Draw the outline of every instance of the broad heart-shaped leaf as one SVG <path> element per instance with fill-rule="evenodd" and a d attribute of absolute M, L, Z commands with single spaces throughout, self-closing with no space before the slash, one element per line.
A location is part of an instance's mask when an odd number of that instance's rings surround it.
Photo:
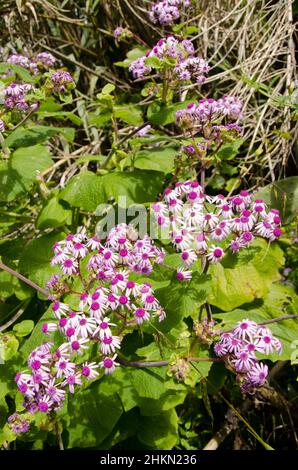
<path fill-rule="evenodd" d="M 171 105 L 159 104 L 155 102 L 148 106 L 147 116 L 150 122 L 157 125 L 166 125 L 174 122 L 176 118 L 176 111 L 184 108 L 193 101 L 189 100 L 183 102 L 179 102 Z"/>
<path fill-rule="evenodd" d="M 279 209 L 282 219 L 285 224 L 290 222 L 298 213 L 298 176 L 293 176 L 275 182 L 268 185 L 261 189 L 255 196 L 259 198 L 262 198 L 272 207 Z"/>
<path fill-rule="evenodd" d="M 123 412 L 122 404 L 116 393 L 108 393 L 106 394 L 101 392 L 101 382 L 93 384 L 86 390 L 76 393 L 69 401 L 69 412 L 70 422 L 67 428 L 69 435 L 67 448 L 79 447 L 95 447 L 99 444 L 110 434 Z"/>
<path fill-rule="evenodd" d="M 155 293 L 161 304 L 167 313 L 167 317 L 160 325 L 161 331 L 168 331 L 180 322 L 184 317 L 191 316 L 196 319 L 198 316 L 200 307 L 207 299 L 210 288 L 210 283 L 211 279 L 209 275 L 201 274 L 194 272 L 191 282 L 180 282 L 173 277 L 171 284 L 167 287 L 162 289 L 156 289 Z"/>
<path fill-rule="evenodd" d="M 39 144 L 35 145 L 17 149 L 12 156 L 11 167 L 19 176 L 21 183 L 25 189 L 29 189 L 30 185 L 35 179 L 38 173 L 39 172 L 43 171 L 53 164 L 48 148 L 42 145 Z"/>
<path fill-rule="evenodd" d="M 132 370 L 131 375 L 132 384 L 136 391 L 139 396 L 145 398 L 151 398 L 157 400 L 161 397 L 165 390 L 164 385 L 165 371 L 158 367 L 156 368 L 140 369 Z"/>
<path fill-rule="evenodd" d="M 103 202 L 103 189 L 101 179 L 102 178 L 89 171 L 83 171 L 73 177 L 68 184 L 65 189 L 61 191 L 59 198 L 69 203 L 71 206 L 78 207 L 91 212 L 95 210 L 98 205 Z"/>
<path fill-rule="evenodd" d="M 137 126 L 141 125 L 143 122 L 142 113 L 141 108 L 135 105 L 131 104 L 127 104 L 125 105 L 118 105 L 114 106 L 114 114 L 116 118 L 120 119 L 126 123 L 130 125 Z"/>
<path fill-rule="evenodd" d="M 137 170 L 130 172 L 116 172 L 104 175 L 101 178 L 104 191 L 102 202 L 106 202 L 111 197 L 121 204 L 120 197 L 123 196 L 126 198 L 126 205 L 138 203 L 143 203 L 155 201 L 157 196 L 162 189 L 164 179 L 163 174 L 155 171 L 144 171 Z"/>
<path fill-rule="evenodd" d="M 42 209 L 40 213 L 36 222 L 36 227 L 41 230 L 48 228 L 56 228 L 61 226 L 70 221 L 71 215 L 71 210 L 64 207 L 63 206 L 57 197 L 52 197 Z"/>
<path fill-rule="evenodd" d="M 140 441 L 150 448 L 161 450 L 170 450 L 174 447 L 178 440 L 178 418 L 176 410 L 172 409 L 151 417 L 149 416 L 144 417 L 141 421 L 140 427 L 138 431 L 138 437 Z"/>
<path fill-rule="evenodd" d="M 246 305 L 245 309 L 238 309 L 220 314 L 214 314 L 215 318 L 223 320 L 222 330 L 228 330 L 234 327 L 238 321 L 248 318 L 257 322 L 261 322 L 289 314 L 297 313 L 298 302 L 296 293 L 290 287 L 274 283 L 266 297 L 261 301 Z M 298 319 L 289 319 L 268 324 L 268 328 L 283 342 L 283 348 L 281 356 L 276 353 L 269 356 L 264 356 L 274 361 L 281 360 L 290 360 L 294 356 L 297 349 L 298 327 Z"/>
<path fill-rule="evenodd" d="M 246 250 L 242 250 L 237 256 L 233 255 L 226 255 L 222 263 L 210 266 L 209 271 L 212 277 L 212 288 L 208 300 L 212 305 L 216 306 L 225 311 L 231 310 L 253 300 L 261 298 L 267 294 L 272 282 L 280 278 L 279 270 L 282 266 L 284 261 L 283 252 L 275 242 L 270 247 L 265 240 L 259 239 L 254 242 L 251 247 Z"/>
<path fill-rule="evenodd" d="M 239 149 L 243 143 L 245 141 L 242 139 L 236 139 L 235 141 L 227 143 L 224 144 L 216 154 L 217 157 L 221 160 L 232 160 L 238 153 Z"/>
<path fill-rule="evenodd" d="M 64 237 L 64 233 L 45 235 L 39 238 L 33 240 L 26 245 L 20 259 L 19 265 L 19 269 L 23 274 L 28 275 L 30 279 L 43 288 L 51 276 L 53 274 L 57 272 L 57 267 L 52 267 L 50 263 L 53 256 L 52 246 L 57 241 Z"/>
<path fill-rule="evenodd" d="M 125 197 L 126 208 L 131 204 L 138 203 L 142 203 L 154 201 L 162 188 L 163 181 L 163 177 L 161 173 L 153 171 L 142 171 L 136 170 L 131 172 L 115 172 L 102 176 L 98 176 L 91 172 L 87 171 L 82 172 L 72 178 L 64 190 L 60 193 L 60 198 L 66 201 L 71 205 L 91 212 L 95 210 L 99 204 L 106 204 L 111 197 L 122 205 L 123 199 L 118 199 Z"/>
<path fill-rule="evenodd" d="M 166 146 L 168 147 L 155 148 L 148 150 L 141 150 L 137 152 L 134 158 L 134 167 L 140 169 L 153 170 L 165 173 L 165 174 L 170 173 L 174 170 L 174 165 L 175 157 L 177 154 L 177 148 L 173 146 Z"/>
<path fill-rule="evenodd" d="M 38 174 L 48 168 L 53 162 L 50 156 L 50 153 L 46 146 L 39 144 L 30 147 L 20 148 L 16 150 L 9 161 L 0 163 L 0 200 L 9 202 L 14 199 L 19 194 L 28 190 Z"/>
<path fill-rule="evenodd" d="M 10 148 L 14 148 L 27 147 L 42 143 L 48 140 L 55 135 L 59 134 L 63 134 L 68 140 L 72 141 L 74 137 L 74 132 L 75 132 L 73 128 L 63 128 L 46 126 L 38 125 L 34 125 L 36 126 L 26 128 L 22 127 L 19 128 L 9 134 L 5 141 L 6 146 Z"/>

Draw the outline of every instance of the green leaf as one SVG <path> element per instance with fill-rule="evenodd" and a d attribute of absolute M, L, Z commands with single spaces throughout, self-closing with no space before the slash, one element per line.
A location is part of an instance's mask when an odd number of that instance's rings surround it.
<path fill-rule="evenodd" d="M 234 159 L 237 155 L 242 144 L 243 144 L 244 140 L 242 139 L 237 139 L 232 142 L 227 143 L 223 144 L 219 151 L 216 153 L 217 157 L 221 160 L 230 160 Z"/>
<path fill-rule="evenodd" d="M 52 267 L 50 263 L 53 256 L 53 252 L 52 247 L 54 243 L 62 238 L 64 234 L 60 233 L 53 233 L 55 234 L 44 235 L 29 242 L 25 247 L 21 256 L 19 264 L 19 269 L 23 274 L 28 275 L 30 279 L 43 288 L 51 276 L 51 275 L 57 272 L 57 267 Z"/>
<path fill-rule="evenodd" d="M 36 223 L 36 227 L 41 230 L 48 228 L 56 228 L 61 226 L 70 221 L 71 215 L 71 210 L 63 207 L 63 206 L 59 201 L 58 197 L 52 197 L 43 208 L 40 213 L 37 219 Z"/>
<path fill-rule="evenodd" d="M 123 61 L 119 61 L 114 63 L 114 65 L 121 67 L 128 68 L 131 62 L 132 62 L 145 55 L 145 54 L 148 49 L 149 48 L 135 47 L 127 53 L 127 56 L 125 60 Z"/>
<path fill-rule="evenodd" d="M 158 171 L 165 173 L 165 174 L 170 173 L 174 170 L 174 165 L 175 157 L 177 153 L 177 148 L 172 146 L 161 148 L 156 148 L 148 150 L 141 150 L 137 152 L 134 158 L 134 168 Z"/>
<path fill-rule="evenodd" d="M 131 375 L 131 380 L 134 387 L 137 393 L 141 397 L 146 398 L 150 398 L 158 400 L 165 391 L 164 386 L 164 380 L 161 376 L 162 373 L 157 366 L 157 368 L 140 369 L 132 370 Z"/>
<path fill-rule="evenodd" d="M 221 263 L 210 266 L 209 271 L 212 277 L 212 289 L 208 300 L 211 304 L 216 306 L 225 311 L 231 310 L 245 303 L 261 298 L 268 293 L 273 281 L 280 278 L 279 271 L 284 262 L 283 253 L 277 244 L 268 245 L 264 240 L 259 239 L 254 242 L 251 247 L 237 255 L 227 254 Z"/>
<path fill-rule="evenodd" d="M 162 189 L 163 183 L 163 176 L 161 173 L 153 171 L 144 171 L 137 170 L 130 172 L 118 172 L 110 173 L 100 177 L 102 188 L 101 198 L 100 203 L 106 203 L 111 197 L 121 204 L 120 197 L 124 196 L 126 199 L 126 206 L 137 203 L 143 203 L 155 201 L 159 193 Z"/>
<path fill-rule="evenodd" d="M 10 336 L 5 337 L 5 340 L 2 340 L 4 345 L 4 350 L 0 352 L 4 361 L 8 361 L 13 358 L 17 354 L 19 346 L 19 342 L 15 336 L 10 335 Z M 1 363 L 0 366 L 1 368 Z"/>
<path fill-rule="evenodd" d="M 101 179 L 102 178 L 89 171 L 83 171 L 73 177 L 67 185 L 65 189 L 61 191 L 59 198 L 67 202 L 72 206 L 81 208 L 87 211 L 92 212 L 97 208 L 98 204 L 103 203 L 103 189 Z"/>
<path fill-rule="evenodd" d="M 171 410 L 163 412 L 156 416 L 147 416 L 142 418 L 138 432 L 138 436 L 139 440 L 152 449 L 157 449 L 170 450 L 174 447 L 178 440 L 178 418 L 175 410 L 171 408 Z"/>
<path fill-rule="evenodd" d="M 195 272 L 190 282 L 181 282 L 175 279 L 173 279 L 170 285 L 163 289 L 157 289 L 155 292 L 157 297 L 167 313 L 167 317 L 160 326 L 162 330 L 173 327 L 185 317 L 191 316 L 196 319 L 198 319 L 199 309 L 202 304 L 206 302 L 210 287 L 210 276 L 205 274 L 200 274 Z"/>
<path fill-rule="evenodd" d="M 176 111 L 184 108 L 193 101 L 188 100 L 183 102 L 179 102 L 171 105 L 160 104 L 155 102 L 149 105 L 147 113 L 148 120 L 154 124 L 159 125 L 166 125 L 174 122 L 176 118 Z"/>
<path fill-rule="evenodd" d="M 0 63 L 0 74 L 5 73 L 10 70 L 11 70 L 17 75 L 25 82 L 30 83 L 34 83 L 35 79 L 28 70 L 20 66 L 15 64 L 5 63 Z"/>
<path fill-rule="evenodd" d="M 245 310 L 239 309 L 220 314 L 215 314 L 215 318 L 223 320 L 222 324 L 224 329 L 230 329 L 234 327 L 238 321 L 247 318 L 259 322 L 273 319 L 284 315 L 297 313 L 297 297 L 294 291 L 290 288 L 276 283 L 272 285 L 271 290 L 260 305 L 256 303 L 246 306 Z M 261 357 L 268 358 L 273 361 L 282 360 L 289 360 L 293 358 L 297 349 L 298 323 L 298 319 L 290 319 L 268 324 L 268 328 L 283 342 L 283 349 L 281 355 L 276 353 Z"/>
<path fill-rule="evenodd" d="M 288 223 L 297 215 L 298 209 L 298 176 L 292 176 L 275 182 L 268 185 L 261 189 L 256 195 L 257 198 L 261 198 L 265 200 L 270 206 L 280 210 L 281 217 L 284 224 Z"/>
<path fill-rule="evenodd" d="M 55 135 L 60 134 L 64 135 L 69 141 L 73 141 L 75 130 L 72 128 L 65 128 L 53 127 L 38 125 L 33 126 L 35 127 L 28 127 L 26 128 L 22 127 L 18 128 L 10 133 L 6 139 L 5 144 L 10 148 L 28 147 L 37 144 L 42 143 L 48 140 Z"/>
<path fill-rule="evenodd" d="M 141 125 L 143 122 L 142 112 L 141 108 L 135 105 L 131 104 L 127 104 L 125 105 L 118 105 L 114 106 L 114 113 L 116 118 L 120 119 L 126 123 L 130 125 L 137 126 Z"/>
<path fill-rule="evenodd" d="M 149 57 L 145 59 L 145 65 L 149 67 L 151 67 L 157 69 L 161 68 L 163 63 L 158 57 Z"/>
<path fill-rule="evenodd" d="M 107 394 L 101 393 L 101 383 L 94 383 L 89 389 L 78 393 L 69 401 L 69 409 L 70 423 L 68 429 L 69 437 L 68 448 L 76 447 L 80 448 L 84 447 L 94 447 L 101 443 L 112 431 L 123 411 L 120 399 L 115 393 Z"/>
<path fill-rule="evenodd" d="M 115 89 L 115 85 L 110 83 L 106 84 L 103 88 L 101 92 L 102 95 L 108 95 L 112 93 Z"/>
<path fill-rule="evenodd" d="M 34 181 L 39 172 L 43 171 L 53 164 L 53 162 L 48 149 L 42 145 L 38 144 L 34 146 L 16 149 L 9 162 L 0 162 L 0 201 L 11 201 L 20 193 L 28 191 L 31 185 Z"/>
<path fill-rule="evenodd" d="M 18 337 L 24 337 L 29 335 L 32 331 L 34 327 L 34 322 L 31 320 L 25 320 L 21 322 L 15 325 L 14 324 L 13 330 Z"/>

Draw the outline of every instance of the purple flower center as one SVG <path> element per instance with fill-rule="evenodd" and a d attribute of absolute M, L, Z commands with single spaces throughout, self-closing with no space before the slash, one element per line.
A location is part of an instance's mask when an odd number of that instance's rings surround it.
<path fill-rule="evenodd" d="M 103 341 L 105 345 L 106 344 L 111 344 L 113 340 L 113 338 L 111 337 L 104 337 Z"/>
<path fill-rule="evenodd" d="M 67 319 L 65 318 L 61 318 L 59 321 L 59 325 L 60 327 L 64 327 L 66 325 L 67 321 Z"/>
<path fill-rule="evenodd" d="M 49 407 L 47 403 L 46 402 L 42 402 L 42 400 L 38 405 L 38 407 L 39 411 L 43 412 L 47 412 Z"/>
<path fill-rule="evenodd" d="M 64 266 L 67 267 L 72 267 L 73 265 L 73 263 L 71 259 L 68 259 L 64 260 Z"/>
<path fill-rule="evenodd" d="M 91 372 L 89 367 L 87 366 L 83 366 L 82 371 L 82 375 L 86 377 L 87 377 L 90 375 L 90 371 Z"/>
<path fill-rule="evenodd" d="M 73 327 L 69 327 L 66 331 L 66 335 L 69 337 L 73 336 L 74 332 L 75 334 L 75 329 Z"/>
<path fill-rule="evenodd" d="M 126 285 L 127 285 L 127 288 L 131 289 L 135 287 L 135 283 L 132 281 L 128 281 Z"/>
<path fill-rule="evenodd" d="M 216 258 L 220 258 L 222 255 L 222 250 L 220 248 L 216 248 L 213 253 Z"/>
<path fill-rule="evenodd" d="M 79 350 L 80 348 L 80 343 L 77 341 L 73 341 L 71 344 L 72 349 L 75 350 Z"/>
<path fill-rule="evenodd" d="M 111 368 L 113 365 L 113 360 L 110 358 L 105 358 L 103 362 L 104 367 L 107 368 Z"/>
<path fill-rule="evenodd" d="M 94 311 L 98 310 L 100 306 L 98 302 L 93 302 L 91 306 L 91 309 Z"/>
<path fill-rule="evenodd" d="M 42 363 L 38 360 L 34 360 L 31 364 L 31 368 L 34 370 L 38 370 L 40 368 L 41 364 Z"/>
<path fill-rule="evenodd" d="M 119 301 L 119 303 L 123 305 L 127 304 L 128 300 L 129 299 L 125 296 L 120 296 Z"/>
<path fill-rule="evenodd" d="M 135 315 L 140 318 L 144 317 L 145 314 L 145 310 L 141 308 L 137 308 L 135 312 Z"/>

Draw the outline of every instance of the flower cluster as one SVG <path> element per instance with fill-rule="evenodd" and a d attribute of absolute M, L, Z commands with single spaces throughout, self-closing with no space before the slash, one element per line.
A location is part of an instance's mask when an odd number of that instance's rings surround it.
<path fill-rule="evenodd" d="M 53 67 L 56 61 L 55 57 L 51 54 L 47 52 L 42 52 L 30 58 L 29 58 L 21 54 L 13 54 L 8 57 L 7 61 L 8 63 L 18 65 L 29 70 L 31 73 L 36 74 L 38 73 L 40 68 L 48 68 Z"/>
<path fill-rule="evenodd" d="M 121 224 L 112 229 L 103 244 L 97 237 L 89 238 L 81 233 L 67 236 L 65 240 L 55 243 L 52 264 L 60 266 L 63 276 L 54 275 L 47 285 L 52 291 L 52 310 L 56 321 L 42 324 L 42 332 L 48 336 L 58 332 L 64 340 L 58 348 L 51 342 L 47 342 L 33 351 L 29 357 L 28 365 L 32 372 L 25 371 L 17 375 L 16 379 L 19 391 L 25 396 L 24 405 L 29 412 L 37 411 L 48 412 L 59 409 L 63 403 L 67 387 L 72 394 L 76 385 L 81 385 L 83 381 L 96 378 L 99 374 L 98 369 L 103 369 L 106 375 L 114 372 L 117 365 L 116 357 L 121 345 L 121 331 L 130 326 L 140 325 L 154 316 L 161 322 L 165 317 L 165 313 L 157 300 L 149 283 L 139 283 L 130 279 L 131 273 L 151 274 L 153 263 L 162 263 L 165 254 L 156 247 L 148 236 L 141 239 L 133 227 Z M 73 293 L 77 298 L 76 309 L 59 299 L 64 288 L 64 292 L 71 291 L 70 282 L 77 277 L 82 281 L 82 291 Z M 94 361 L 79 363 L 79 357 L 93 346 Z"/>
<path fill-rule="evenodd" d="M 266 355 L 276 352 L 281 353 L 282 348 L 282 344 L 265 325 L 259 325 L 255 322 L 248 319 L 244 319 L 238 323 L 236 327 L 230 332 L 222 333 L 220 339 L 215 345 L 214 350 L 217 356 L 224 358 L 228 366 L 234 370 L 238 377 L 237 378 L 241 384 L 241 388 L 244 393 L 252 393 L 256 387 L 261 387 L 265 383 L 268 372 L 268 366 L 258 360 L 256 356 L 256 352 Z"/>
<path fill-rule="evenodd" d="M 51 81 L 53 85 L 53 91 L 57 93 L 63 94 L 74 88 L 74 82 L 73 78 L 70 73 L 64 70 L 59 70 L 54 72 L 53 72 L 51 76 Z"/>
<path fill-rule="evenodd" d="M 168 38 L 159 40 L 155 46 L 143 56 L 130 64 L 129 69 L 134 78 L 142 78 L 151 73 L 154 68 L 158 69 L 158 70 L 164 67 L 172 70 L 173 79 L 179 82 L 191 81 L 192 80 L 201 83 L 205 80 L 205 76 L 209 69 L 207 62 L 203 59 L 194 56 L 194 47 L 190 40 L 184 40 L 180 41 L 172 36 L 168 37 Z M 146 60 L 152 58 L 159 59 L 156 67 L 150 61 L 150 65 L 146 64 Z"/>
<path fill-rule="evenodd" d="M 190 280 L 192 275 L 190 268 L 202 255 L 211 263 L 217 263 L 221 261 L 227 251 L 235 253 L 251 244 L 255 237 L 262 237 L 271 241 L 278 239 L 282 233 L 280 227 L 281 221 L 278 210 L 272 209 L 268 211 L 265 202 L 260 199 L 253 200 L 248 191 L 241 191 L 238 196 L 227 197 L 223 195 L 207 196 L 198 182 L 178 182 L 174 189 L 166 188 L 162 202 L 152 204 L 152 208 L 158 225 L 166 231 L 177 251 L 181 253 L 181 266 L 177 272 L 177 280 Z"/>
<path fill-rule="evenodd" d="M 193 103 L 188 104 L 187 107 L 176 112 L 176 121 L 179 126 L 186 129 L 192 129 L 197 128 L 201 129 L 207 124 L 214 123 L 226 117 L 233 120 L 237 120 L 242 118 L 242 102 L 236 97 L 230 96 L 226 96 L 217 100 L 211 98 L 200 100 L 197 104 Z M 216 125 L 211 130 L 216 133 L 220 130 L 220 126 Z M 237 129 L 234 125 L 224 126 L 228 129 Z"/>
<path fill-rule="evenodd" d="M 190 0 L 164 0 L 153 4 L 149 13 L 149 18 L 154 24 L 158 23 L 161 25 L 167 25 L 172 23 L 180 17 L 180 8 L 187 9 L 190 5 Z"/>
<path fill-rule="evenodd" d="M 26 433 L 29 429 L 30 425 L 28 420 L 17 413 L 15 413 L 8 417 L 8 424 L 10 428 L 13 432 L 17 434 Z"/>
<path fill-rule="evenodd" d="M 129 30 L 126 28 L 120 27 L 120 26 L 114 29 L 113 33 L 115 39 L 120 41 L 125 39 L 127 38 L 131 38 L 133 35 L 133 33 Z"/>
<path fill-rule="evenodd" d="M 29 84 L 19 84 L 12 82 L 7 86 L 5 87 L 3 91 L 5 98 L 4 105 L 5 103 L 6 108 L 11 109 L 11 110 L 16 109 L 22 111 L 27 110 L 30 106 L 26 99 L 27 93 L 34 90 L 33 85 Z"/>

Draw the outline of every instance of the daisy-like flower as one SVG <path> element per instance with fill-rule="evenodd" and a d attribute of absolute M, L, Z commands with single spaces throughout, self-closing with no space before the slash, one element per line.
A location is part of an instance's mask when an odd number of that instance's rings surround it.
<path fill-rule="evenodd" d="M 232 360 L 232 364 L 233 363 L 236 370 L 236 371 L 241 372 L 245 372 L 247 371 L 253 366 L 255 358 L 254 356 L 243 350 L 241 350 L 235 353 L 235 359 Z"/>
<path fill-rule="evenodd" d="M 103 340 L 105 336 L 112 336 L 111 328 L 110 327 L 116 326 L 116 324 L 109 321 L 111 320 L 107 317 L 105 317 L 101 320 L 98 320 L 98 325 L 93 334 L 93 336 L 98 336 L 101 341 Z"/>
<path fill-rule="evenodd" d="M 93 336 L 97 326 L 97 323 L 95 319 L 91 317 L 87 317 L 83 314 L 81 315 L 80 315 L 78 319 L 78 323 L 75 331 L 77 335 L 83 338 L 88 338 L 89 336 Z"/>
<path fill-rule="evenodd" d="M 83 258 L 87 256 L 88 252 L 88 250 L 85 245 L 80 242 L 74 242 L 72 248 L 72 252 L 74 256 L 74 257 L 79 258 L 77 257 Z"/>
<path fill-rule="evenodd" d="M 143 294 L 141 300 L 144 307 L 146 309 L 150 311 L 151 310 L 156 310 L 160 308 L 160 305 L 158 301 L 155 297 L 155 296 L 151 294 L 147 295 L 145 294 L 144 296 Z"/>
<path fill-rule="evenodd" d="M 246 319 L 237 323 L 237 325 L 234 329 L 233 332 L 238 338 L 243 339 L 247 339 L 250 341 L 252 341 L 253 336 L 256 334 L 258 326 L 255 322 L 248 319 Z"/>
<path fill-rule="evenodd" d="M 99 363 L 100 367 L 104 368 L 105 375 L 106 374 L 112 374 L 115 370 L 118 365 L 119 367 L 119 362 L 118 364 L 115 360 L 117 356 L 116 354 L 112 357 L 106 357 Z"/>
<path fill-rule="evenodd" d="M 41 329 L 43 333 L 49 336 L 52 333 L 56 331 L 57 331 L 58 327 L 57 323 L 53 323 L 49 322 L 50 323 L 43 323 Z"/>
<path fill-rule="evenodd" d="M 65 390 L 61 390 L 63 389 L 59 388 L 59 385 L 55 383 L 56 379 L 57 378 L 52 378 L 46 386 L 45 389 L 46 393 L 53 401 L 58 402 L 62 402 L 65 398 Z"/>
<path fill-rule="evenodd" d="M 73 373 L 68 375 L 67 375 L 64 381 L 61 385 L 66 386 L 64 385 L 68 385 L 69 391 L 69 392 L 73 394 L 75 385 L 82 385 L 81 375 L 80 372 Z"/>
<path fill-rule="evenodd" d="M 82 370 L 81 372 L 83 377 L 89 380 L 92 380 L 99 376 L 99 374 L 97 370 L 95 369 L 98 369 L 99 365 L 94 362 L 90 363 L 86 362 L 82 364 Z"/>
<path fill-rule="evenodd" d="M 60 360 L 56 362 L 55 366 L 56 370 L 56 374 L 55 374 L 57 378 L 62 378 L 60 377 L 71 375 L 74 373 L 76 367 L 75 363 L 70 362 L 65 359 L 60 359 Z"/>
<path fill-rule="evenodd" d="M 197 260 L 197 256 L 194 250 L 184 250 L 181 254 L 180 256 L 184 266 L 189 267 Z"/>
<path fill-rule="evenodd" d="M 67 304 L 59 302 L 60 301 L 55 301 L 53 305 L 52 306 L 52 310 L 56 318 L 60 319 L 62 317 L 60 316 L 65 316 L 69 310 L 69 306 Z"/>
<path fill-rule="evenodd" d="M 100 346 L 100 350 L 102 354 L 107 355 L 115 352 L 116 349 L 120 349 L 121 343 L 120 338 L 117 336 L 104 336 L 103 340 L 101 342 Z"/>
<path fill-rule="evenodd" d="M 176 279 L 180 281 L 190 281 L 192 277 L 192 271 L 181 268 L 177 270 L 176 275 Z"/>
<path fill-rule="evenodd" d="M 42 396 L 37 405 L 39 411 L 42 412 L 46 413 L 51 410 L 50 409 L 53 404 L 53 400 L 50 396 L 46 395 L 44 396 Z"/>
<path fill-rule="evenodd" d="M 262 362 L 258 362 L 253 365 L 247 374 L 247 377 L 250 382 L 254 385 L 259 387 L 260 386 L 264 385 L 265 382 L 268 374 L 268 366 Z"/>
<path fill-rule="evenodd" d="M 77 261 L 73 258 L 67 258 L 65 259 L 64 259 L 61 265 L 61 269 L 64 274 L 70 276 L 76 274 L 78 270 L 78 265 Z"/>
<path fill-rule="evenodd" d="M 223 257 L 224 256 L 224 252 L 221 248 L 214 245 L 210 248 L 208 255 L 206 256 L 210 263 L 216 263 L 220 261 Z"/>
<path fill-rule="evenodd" d="M 263 221 L 257 224 L 255 228 L 256 233 L 261 236 L 265 238 L 270 238 L 273 228 L 272 224 L 268 221 L 267 220 L 263 220 Z"/>
<path fill-rule="evenodd" d="M 148 321 L 150 318 L 150 313 L 146 310 L 143 308 L 142 308 L 139 307 L 134 310 L 134 317 L 138 325 L 141 325 L 144 321 Z"/>
<path fill-rule="evenodd" d="M 88 349 L 88 347 L 87 343 L 89 343 L 89 341 L 87 338 L 83 338 L 77 339 L 75 337 L 71 339 L 70 346 L 70 350 L 74 353 L 83 354 L 83 350 L 86 349 Z"/>

